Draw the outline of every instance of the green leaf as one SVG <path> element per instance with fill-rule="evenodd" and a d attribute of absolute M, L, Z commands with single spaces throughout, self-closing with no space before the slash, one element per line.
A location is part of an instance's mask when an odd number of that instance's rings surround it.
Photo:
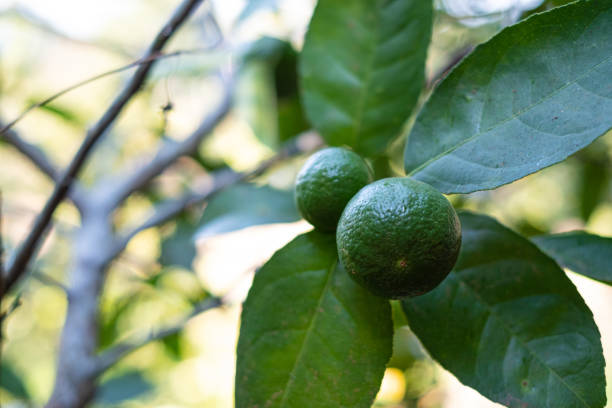
<path fill-rule="evenodd" d="M 602 408 L 606 404 L 604 366 L 600 335 L 590 311 L 571 282 L 555 262 L 542 253 L 534 244 L 488 217 L 476 214 L 462 213 L 460 217 L 463 233 L 463 244 L 457 265 L 445 281 L 433 291 L 420 297 L 404 300 L 403 304 L 410 326 L 433 357 L 465 384 L 474 388 L 490 399 L 512 408 L 527 407 Z"/>
<path fill-rule="evenodd" d="M 404 169 L 415 178 L 428 183 L 445 193 L 464 193 L 493 188 L 509 183 L 560 161 L 589 144 L 612 127 L 612 0 L 586 0 L 537 15 L 504 30 L 488 42 L 480 46 L 443 81 L 419 115 L 406 144 Z"/>
<path fill-rule="evenodd" d="M 84 122 L 80 115 L 73 110 L 64 106 L 57 104 L 50 103 L 45 105 L 40 106 L 39 109 L 43 111 L 58 117 L 70 123 L 78 126 L 83 125 Z M 33 97 L 27 104 L 34 104 L 41 100 L 45 99 L 43 98 L 37 99 Z"/>
<path fill-rule="evenodd" d="M 151 392 L 154 388 L 150 381 L 143 377 L 141 373 L 137 371 L 130 371 L 112 378 L 102 383 L 97 392 L 95 402 L 106 405 L 115 406 L 125 401 L 137 398 Z"/>
<path fill-rule="evenodd" d="M 582 220 L 587 222 L 599 204 L 605 197 L 612 174 L 612 159 L 607 151 L 607 147 L 605 142 L 606 138 L 602 137 L 575 156 L 578 168 L 576 170 L 579 180 L 576 196 L 577 200 L 577 204 Z"/>
<path fill-rule="evenodd" d="M 197 253 L 195 245 L 194 236 L 197 228 L 192 223 L 184 219 L 179 219 L 176 223 L 175 229 L 173 233 L 162 240 L 161 247 L 160 263 L 165 266 L 178 266 L 190 270 L 193 268 L 193 261 Z"/>
<path fill-rule="evenodd" d="M 230 188 L 220 193 L 209 202 L 199 223 L 200 227 L 197 232 L 197 238 L 203 238 L 237 230 L 251 226 L 263 224 L 293 222 L 300 219 L 294 200 L 292 192 L 275 189 L 267 186 L 259 187 L 249 184 L 242 184 Z"/>
<path fill-rule="evenodd" d="M 589 277 L 596 280 L 612 285 L 612 238 L 599 236 L 581 231 L 575 231 L 566 233 L 540 236 L 531 239 L 543 251 L 558 262 L 562 266 L 567 268 L 575 272 Z"/>
<path fill-rule="evenodd" d="M 314 231 L 298 237 L 276 253 L 256 275 L 243 309 L 241 330 L 237 350 L 236 407 L 348 407 L 353 408 L 370 407 L 381 382 L 386 363 L 390 357 L 392 345 L 392 323 L 389 302 L 371 294 L 357 285 L 339 265 L 336 252 L 335 236 Z"/>
<path fill-rule="evenodd" d="M 30 396 L 25 385 L 21 379 L 20 375 L 17 374 L 12 367 L 7 361 L 3 361 L 0 365 L 0 388 L 1 388 L 9 392 L 16 398 L 25 400 L 29 400 Z"/>
<path fill-rule="evenodd" d="M 268 63 L 254 60 L 242 65 L 236 86 L 235 105 L 238 114 L 251 128 L 255 136 L 263 143 L 269 147 L 274 148 L 278 145 L 278 136 L 277 103 L 274 85 L 274 74 L 273 69 Z"/>
<path fill-rule="evenodd" d="M 349 145 L 360 154 L 372 156 L 382 153 L 391 141 L 397 137 L 417 102 L 424 80 L 424 69 L 427 50 L 430 41 L 432 22 L 432 0 L 319 0 L 309 27 L 299 65 L 303 105 L 310 121 L 330 145 Z"/>

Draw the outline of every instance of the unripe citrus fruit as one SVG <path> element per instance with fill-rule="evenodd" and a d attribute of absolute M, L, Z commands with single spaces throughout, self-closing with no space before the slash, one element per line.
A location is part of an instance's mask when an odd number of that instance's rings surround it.
<path fill-rule="evenodd" d="M 323 231 L 334 231 L 344 208 L 355 193 L 372 180 L 370 169 L 361 157 L 355 153 L 343 148 L 332 147 L 321 150 L 310 157 L 299 172 L 296 182 L 295 195 L 298 208 L 303 217 L 314 226 Z"/>
<path fill-rule="evenodd" d="M 338 225 L 336 238 L 340 260 L 351 277 L 360 284 L 379 296 L 395 299 L 423 294 L 435 288 L 448 274 L 456 263 L 461 243 L 461 226 L 455 210 L 445 197 L 431 186 L 408 178 L 386 178 L 368 185 L 359 191 L 346 206 Z"/>

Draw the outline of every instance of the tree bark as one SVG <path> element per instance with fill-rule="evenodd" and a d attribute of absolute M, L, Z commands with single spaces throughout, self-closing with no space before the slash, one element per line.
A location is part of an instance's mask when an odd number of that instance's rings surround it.
<path fill-rule="evenodd" d="M 81 227 L 74 236 L 74 247 L 68 294 L 68 307 L 60 344 L 54 390 L 46 406 L 48 408 L 76 408 L 86 406 L 94 396 L 96 387 L 98 334 L 98 302 L 105 278 L 105 274 L 109 261 L 108 255 L 114 242 L 114 238 L 109 218 L 85 213 Z"/>

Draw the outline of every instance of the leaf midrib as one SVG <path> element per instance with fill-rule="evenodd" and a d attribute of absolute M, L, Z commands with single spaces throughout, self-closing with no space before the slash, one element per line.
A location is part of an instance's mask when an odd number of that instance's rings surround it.
<path fill-rule="evenodd" d="M 308 342 L 313 328 L 318 316 L 320 315 L 319 310 L 320 309 L 326 294 L 333 279 L 332 280 L 338 260 L 335 260 L 327 271 L 327 278 L 322 290 L 320 296 L 314 309 L 314 311 L 307 329 L 299 351 L 292 368 L 289 374 L 287 383 L 280 403 L 280 407 L 283 408 L 287 402 L 287 399 L 295 382 L 295 378 L 294 374 L 305 352 L 305 346 Z"/>
<path fill-rule="evenodd" d="M 374 31 L 373 39 L 370 45 L 372 52 L 368 59 L 365 74 L 363 80 L 363 85 L 361 94 L 357 106 L 357 110 L 355 113 L 355 119 L 353 123 L 353 146 L 357 146 L 361 130 L 367 97 L 366 96 L 371 87 L 371 78 L 374 68 L 374 64 L 376 60 L 377 49 L 380 39 L 380 35 L 381 15 L 376 11 L 376 26 L 373 31 Z"/>
<path fill-rule="evenodd" d="M 453 152 L 464 145 L 501 126 L 516 119 L 534 108 L 547 101 L 566 88 L 576 83 L 587 76 L 601 65 L 606 63 L 612 59 L 612 54 L 587 70 L 581 75 L 570 81 L 534 103 L 517 112 L 506 119 L 495 124 L 486 129 L 475 134 L 467 138 L 448 149 L 440 153 L 419 166 L 410 172 L 407 176 L 412 176 L 429 166 L 431 164 L 443 157 Z M 490 82 L 486 85 L 489 86 Z"/>
<path fill-rule="evenodd" d="M 543 361 L 541 359 L 538 354 L 533 351 L 506 323 L 502 318 L 498 316 L 491 305 L 482 298 L 478 292 L 462 279 L 459 273 L 456 271 L 453 273 L 460 284 L 461 284 L 470 291 L 478 301 L 486 307 L 492 317 L 499 322 L 502 326 L 510 335 L 516 339 L 518 343 L 528 351 L 533 357 L 565 386 L 584 406 L 586 408 L 591 408 L 591 406 L 558 374 L 554 369 L 550 367 Z"/>

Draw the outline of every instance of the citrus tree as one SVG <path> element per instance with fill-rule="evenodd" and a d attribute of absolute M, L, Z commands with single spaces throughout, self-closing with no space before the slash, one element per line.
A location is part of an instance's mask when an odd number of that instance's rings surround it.
<path fill-rule="evenodd" d="M 370 407 L 392 352 L 393 329 L 391 299 L 399 299 L 408 324 L 432 357 L 462 381 L 488 398 L 509 407 L 602 407 L 606 405 L 604 365 L 600 335 L 589 309 L 561 267 L 566 267 L 607 284 L 612 284 L 612 239 L 581 232 L 538 236 L 530 240 L 484 214 L 460 211 L 457 225 L 454 212 L 441 194 L 465 194 L 499 187 L 564 160 L 612 128 L 612 0 L 583 0 L 536 15 L 505 29 L 470 54 L 439 82 L 421 109 L 419 103 L 432 23 L 432 4 L 428 1 L 395 0 L 359 1 L 318 0 L 299 59 L 301 97 L 307 117 L 329 145 L 346 146 L 375 163 L 400 133 L 406 134 L 403 177 L 387 178 L 362 187 L 338 217 L 328 196 L 331 185 L 353 186 L 357 171 L 337 171 L 339 159 L 333 156 L 312 158 L 330 167 L 308 190 L 298 178 L 296 199 L 330 204 L 325 222 L 304 215 L 316 228 L 281 248 L 257 274 L 243 309 L 236 374 L 236 406 L 241 407 Z M 404 126 L 416 110 L 414 124 Z M 303 172 L 309 173 L 315 165 L 309 162 Z"/>
<path fill-rule="evenodd" d="M 20 243 L 0 246 L 8 256 L 0 258 L 0 341 L 4 324 L 19 307 L 31 277 L 59 289 L 68 301 L 57 352 L 53 386 L 45 406 L 67 408 L 98 404 L 115 406 L 151 387 L 139 372 L 112 371 L 126 356 L 156 340 L 178 360 L 178 336 L 190 318 L 229 302 L 193 281 L 185 300 L 190 310 L 175 323 L 152 331 L 137 327 L 138 335 L 121 334 L 116 323 L 147 289 L 154 291 L 173 276 L 164 272 L 144 274 L 137 288 L 105 306 L 109 271 L 141 232 L 172 224 L 161 236 L 159 264 L 191 268 L 195 252 L 193 234 L 203 237 L 255 225 L 304 219 L 315 227 L 278 250 L 256 273 L 241 315 L 235 378 L 235 407 L 371 407 L 387 367 L 408 368 L 418 360 L 434 360 L 468 386 L 505 407 L 605 408 L 606 385 L 601 337 L 591 312 L 563 268 L 612 286 L 612 239 L 580 231 L 557 234 L 511 229 L 489 215 L 461 208 L 472 193 L 493 190 L 568 159 L 594 154 L 609 166 L 610 159 L 595 141 L 612 128 L 612 0 L 552 0 L 474 49 L 461 51 L 440 74 L 425 78 L 434 21 L 433 0 L 319 0 L 299 53 L 288 42 L 265 37 L 244 48 L 229 44 L 209 7 L 194 26 L 207 24 L 217 36 L 204 50 L 214 56 L 185 76 L 202 76 L 202 70 L 219 80 L 220 98 L 185 138 L 167 138 L 163 128 L 154 152 L 137 158 L 123 168 L 82 176 L 85 165 L 95 160 L 94 150 L 107 138 L 119 147 L 126 142 L 110 132 L 132 99 L 162 75 L 156 70 L 161 60 L 196 54 L 203 48 L 165 51 L 167 45 L 192 16 L 206 0 L 183 0 L 157 33 L 144 54 L 132 63 L 74 85 L 34 104 L 12 120 L 0 120 L 0 141 L 23 155 L 53 183 L 53 190 Z M 83 134 L 82 143 L 64 168 L 22 134 L 17 123 L 37 107 L 64 119 L 73 117 L 52 102 L 83 84 L 129 69 L 135 69 L 111 103 Z M 245 172 L 205 151 L 203 143 L 230 114 L 240 116 L 273 154 Z M 35 259 L 55 221 L 58 207 L 68 201 L 79 219 L 70 232 L 70 262 L 59 279 L 36 270 Z M 309 154 L 291 192 L 259 185 L 274 165 Z M 598 160 L 585 160 L 581 175 L 586 194 L 579 211 L 588 219 L 607 181 L 599 175 Z M 186 160 L 207 175 L 207 184 L 162 188 L 155 183 Z M 28 389 L 4 360 L 0 366 L 0 386 L 18 399 L 29 400 Z M 139 218 L 126 211 L 130 201 L 146 198 L 149 212 Z M 238 21 L 274 2 L 250 0 Z M 173 109 L 170 100 L 162 110 L 164 115 Z M 419 372 L 409 379 L 417 387 Z M 85 120 L 73 120 L 81 131 Z"/>

